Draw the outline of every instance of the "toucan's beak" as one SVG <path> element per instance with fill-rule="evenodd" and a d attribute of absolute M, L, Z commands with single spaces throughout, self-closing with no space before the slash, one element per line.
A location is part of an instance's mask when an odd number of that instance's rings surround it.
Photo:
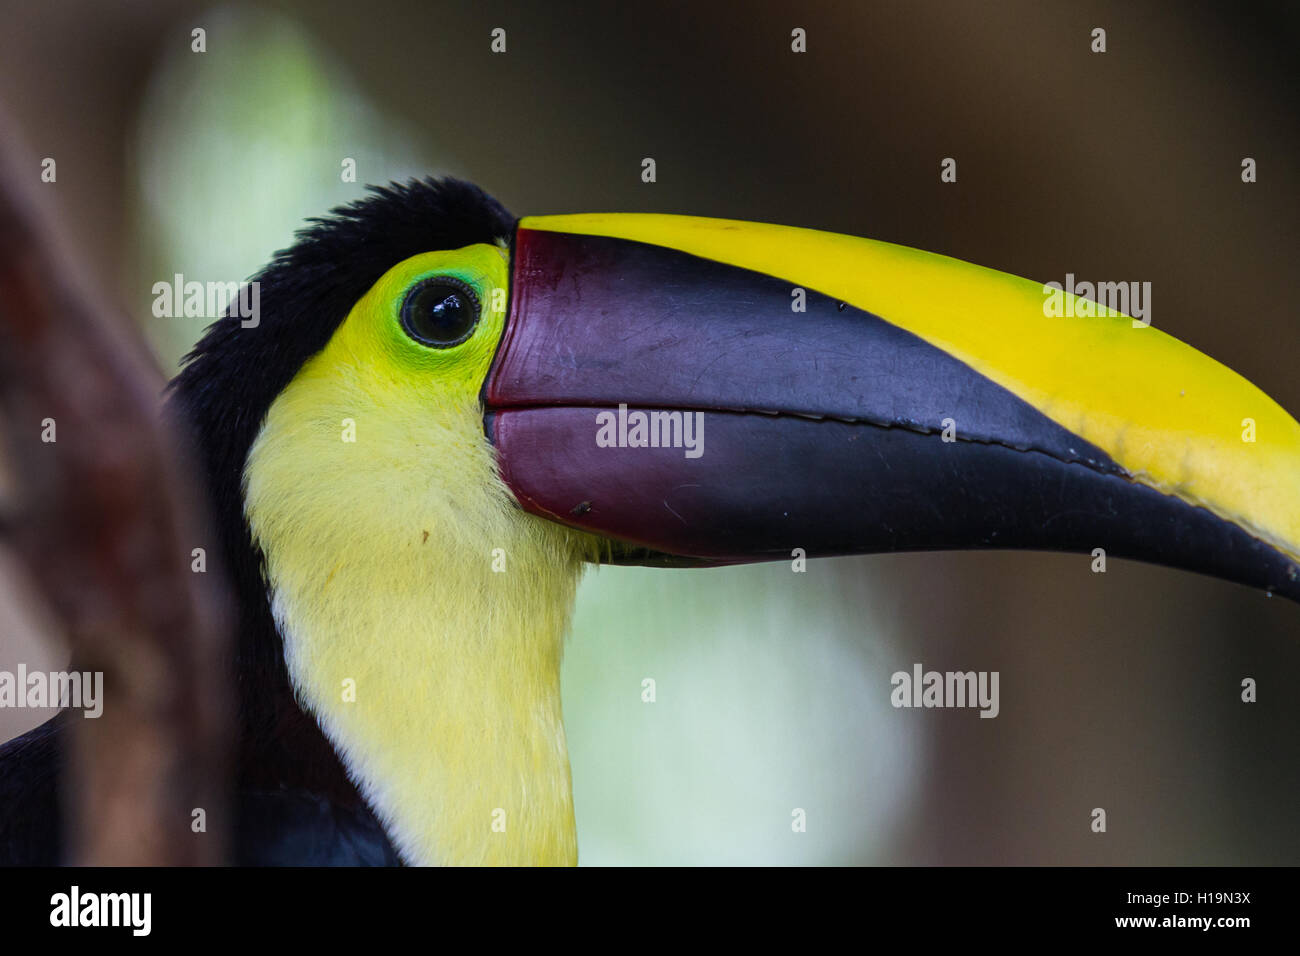
<path fill-rule="evenodd" d="M 524 218 L 516 233 L 509 319 L 484 391 L 488 427 L 505 481 L 526 510 L 613 540 L 616 559 L 726 562 L 902 550 L 988 548 L 1095 551 L 1194 570 L 1300 598 L 1300 425 L 1264 393 L 1227 368 L 1165 334 L 1122 315 L 1092 316 L 1089 303 L 1048 295 L 1041 284 L 904 247 L 810 230 L 654 214 Z"/>

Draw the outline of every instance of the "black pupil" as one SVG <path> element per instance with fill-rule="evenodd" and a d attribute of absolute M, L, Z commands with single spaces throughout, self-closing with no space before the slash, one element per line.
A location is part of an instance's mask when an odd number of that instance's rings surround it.
<path fill-rule="evenodd" d="M 470 336 L 478 319 L 478 303 L 468 287 L 445 280 L 435 280 L 424 283 L 408 294 L 402 309 L 402 325 L 410 336 L 421 343 L 434 347 L 445 348 L 461 343 Z"/>

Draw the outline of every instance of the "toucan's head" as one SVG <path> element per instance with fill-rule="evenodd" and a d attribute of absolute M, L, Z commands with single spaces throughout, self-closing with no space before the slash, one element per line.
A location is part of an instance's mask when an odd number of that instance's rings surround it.
<path fill-rule="evenodd" d="M 262 274 L 258 324 L 223 318 L 203 338 L 176 384 L 177 400 L 199 434 L 229 562 L 245 600 L 243 667 L 275 675 L 286 659 L 288 678 L 403 854 L 413 861 L 566 860 L 575 852 L 558 699 L 559 649 L 578 575 L 585 560 L 702 564 L 932 548 L 1023 548 L 1091 552 L 1172 564 L 1300 598 L 1300 424 L 1237 374 L 1150 326 L 1074 305 L 1057 314 L 1040 284 L 887 243 L 778 226 L 652 214 L 513 218 L 466 183 L 424 181 L 382 190 L 310 228 Z M 257 710 L 259 683 L 245 676 L 245 710 Z"/>

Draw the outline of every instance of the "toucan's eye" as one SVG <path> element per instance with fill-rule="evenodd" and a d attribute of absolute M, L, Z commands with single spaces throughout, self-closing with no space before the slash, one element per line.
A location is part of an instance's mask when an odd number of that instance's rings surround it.
<path fill-rule="evenodd" d="M 436 348 L 448 348 L 466 341 L 472 333 L 479 319 L 479 305 L 477 297 L 469 286 L 457 279 L 446 277 L 436 277 L 422 281 L 408 292 L 401 309 L 401 325 L 408 335 L 421 344 Z"/>

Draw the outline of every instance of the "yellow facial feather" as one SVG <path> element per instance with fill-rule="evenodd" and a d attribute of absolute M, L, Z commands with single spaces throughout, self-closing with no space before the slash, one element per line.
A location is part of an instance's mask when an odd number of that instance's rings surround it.
<path fill-rule="evenodd" d="M 503 249 L 480 244 L 460 251 L 419 255 L 396 266 L 359 301 L 323 351 L 308 361 L 272 406 L 245 466 L 246 514 L 266 558 L 273 610 L 283 637 L 290 672 L 305 708 L 316 716 L 407 862 L 425 864 L 570 864 L 576 861 L 576 839 L 559 691 L 562 642 L 587 546 L 582 536 L 521 512 L 497 476 L 491 447 L 484 435 L 478 393 L 504 325 L 504 298 L 508 269 Z M 428 275 L 454 275 L 478 291 L 483 316 L 471 339 L 441 351 L 413 342 L 400 327 L 398 312 L 405 290 Z"/>

